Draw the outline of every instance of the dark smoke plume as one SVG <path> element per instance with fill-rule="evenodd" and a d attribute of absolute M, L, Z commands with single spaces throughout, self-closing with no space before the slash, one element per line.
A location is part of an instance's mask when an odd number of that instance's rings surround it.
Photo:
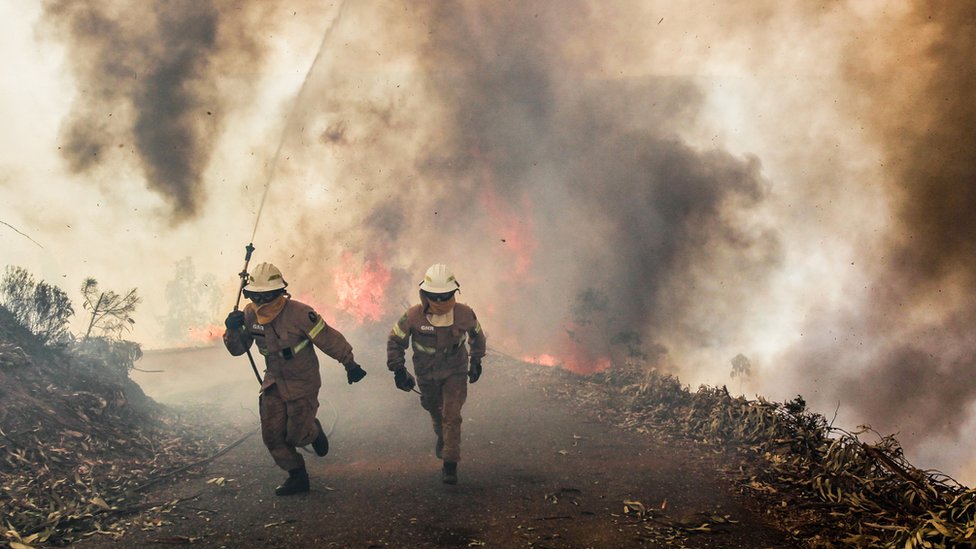
<path fill-rule="evenodd" d="M 172 0 L 164 2 L 131 2 L 116 0 L 81 2 L 51 0 L 44 3 L 47 20 L 53 23 L 57 37 L 67 43 L 70 66 L 79 92 L 63 125 L 62 154 L 74 172 L 88 172 L 99 166 L 135 156 L 150 188 L 161 195 L 172 207 L 174 220 L 179 221 L 196 215 L 206 195 L 201 180 L 230 102 L 249 94 L 245 61 L 260 62 L 261 48 L 252 29 L 262 8 L 211 0 Z M 233 95 L 229 95 L 221 78 L 234 80 Z"/>

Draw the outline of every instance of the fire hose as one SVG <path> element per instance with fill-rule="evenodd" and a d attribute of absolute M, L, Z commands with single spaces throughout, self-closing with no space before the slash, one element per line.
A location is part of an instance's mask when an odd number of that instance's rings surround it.
<path fill-rule="evenodd" d="M 260 204 L 258 208 L 250 241 L 245 248 L 246 252 L 244 267 L 240 274 L 241 282 L 234 311 L 238 311 L 240 301 L 244 287 L 247 283 L 248 274 L 247 269 L 254 248 L 253 243 L 270 187 L 275 175 L 278 162 L 288 131 L 294 124 L 296 120 L 297 107 L 305 94 L 309 77 L 322 56 L 329 38 L 333 30 L 342 18 L 346 4 L 345 0 L 339 5 L 336 15 L 326 29 L 316 55 L 309 67 L 298 93 L 293 102 L 274 156 L 271 165 L 267 181 L 264 187 Z M 264 384 L 249 348 L 246 353 L 259 384 Z"/>

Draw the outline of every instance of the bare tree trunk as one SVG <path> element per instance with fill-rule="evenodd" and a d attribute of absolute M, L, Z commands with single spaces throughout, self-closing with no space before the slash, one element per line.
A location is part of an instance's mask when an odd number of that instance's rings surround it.
<path fill-rule="evenodd" d="M 93 308 L 90 322 L 84 338 L 86 340 L 88 339 L 95 323 L 99 309 L 102 303 L 105 293 L 101 293 L 97 302 Z"/>

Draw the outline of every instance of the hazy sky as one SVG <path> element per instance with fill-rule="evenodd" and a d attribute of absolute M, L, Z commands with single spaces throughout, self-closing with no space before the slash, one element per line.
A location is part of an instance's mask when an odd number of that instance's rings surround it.
<path fill-rule="evenodd" d="M 478 311 L 497 349 L 521 356 L 551 355 L 582 370 L 626 358 L 629 340 L 688 383 L 729 384 L 730 358 L 746 354 L 754 370 L 742 389 L 782 399 L 802 394 L 828 415 L 838 403 L 843 423 L 874 423 L 882 432 L 900 431 L 919 459 L 971 477 L 976 389 L 973 376 L 974 260 L 974 9 L 961 3 L 855 1 L 822 3 L 617 1 L 613 2 L 286 2 L 172 1 L 14 2 L 0 4 L 2 62 L 0 176 L 0 241 L 4 259 L 64 288 L 74 299 L 85 275 L 116 291 L 137 287 L 144 298 L 131 337 L 150 347 L 184 344 L 219 323 L 236 298 L 236 279 L 266 188 L 267 196 L 254 239 L 257 260 L 279 263 L 297 298 L 312 302 L 342 328 L 380 334 L 415 296 L 415 283 L 429 263 L 449 262 L 462 282 L 462 298 Z"/>

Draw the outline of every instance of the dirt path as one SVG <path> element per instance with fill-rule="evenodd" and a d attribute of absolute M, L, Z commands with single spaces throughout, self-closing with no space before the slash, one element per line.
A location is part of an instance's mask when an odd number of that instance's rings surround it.
<path fill-rule="evenodd" d="M 160 503 L 190 497 L 165 511 L 153 511 L 131 518 L 125 534 L 118 540 L 98 534 L 77 546 L 143 547 L 159 543 L 220 547 L 602 547 L 654 546 L 717 547 L 789 547 L 789 537 L 746 506 L 717 471 L 716 457 L 681 445 L 656 443 L 651 437 L 617 429 L 592 421 L 583 413 L 547 399 L 539 387 L 524 387 L 515 369 L 502 367 L 502 360 L 487 358 L 484 378 L 471 388 L 465 408 L 460 483 L 454 487 L 441 484 L 428 416 L 419 406 L 418 395 L 396 391 L 390 375 L 375 361 L 364 361 L 371 375 L 353 387 L 345 384 L 341 369 L 323 359 L 324 385 L 319 416 L 327 426 L 337 416 L 328 457 L 305 455 L 313 486 L 310 493 L 285 499 L 271 493 L 285 475 L 273 465 L 258 435 L 199 470 L 159 488 L 147 498 Z M 256 399 L 246 362 L 227 363 L 214 354 L 206 368 L 228 368 L 235 383 L 197 389 L 241 409 L 235 398 Z M 656 518 L 642 521 L 623 514 L 624 501 L 641 501 Z M 168 384 L 181 373 L 174 367 L 167 374 Z M 708 522 L 710 531 L 689 531 Z M 223 477 L 223 485 L 207 481 Z M 251 412 L 239 412 L 247 420 Z"/>

